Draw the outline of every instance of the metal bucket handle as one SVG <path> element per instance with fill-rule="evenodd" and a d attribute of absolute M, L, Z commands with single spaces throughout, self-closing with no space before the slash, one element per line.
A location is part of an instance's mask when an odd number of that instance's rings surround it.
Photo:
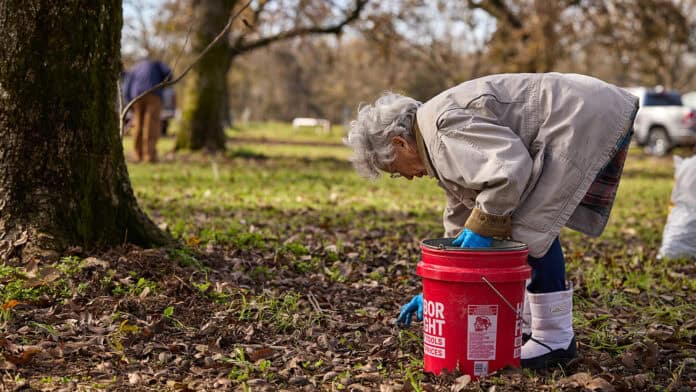
<path fill-rule="evenodd" d="M 516 317 L 516 321 L 521 320 L 524 325 L 530 328 L 530 324 L 526 322 L 523 318 L 518 312 L 502 294 L 499 290 L 496 289 L 493 285 L 485 276 L 481 276 L 482 281 L 484 281 L 502 301 L 510 308 L 515 315 Z"/>

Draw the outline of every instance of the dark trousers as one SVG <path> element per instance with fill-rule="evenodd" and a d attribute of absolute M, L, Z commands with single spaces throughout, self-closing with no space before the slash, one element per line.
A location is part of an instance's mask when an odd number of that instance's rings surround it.
<path fill-rule="evenodd" d="M 557 236 L 546 254 L 540 258 L 528 257 L 528 263 L 532 269 L 531 281 L 527 288 L 530 292 L 535 294 L 562 291 L 566 291 L 565 277 L 566 273 L 565 268 L 565 261 L 559 239 Z"/>

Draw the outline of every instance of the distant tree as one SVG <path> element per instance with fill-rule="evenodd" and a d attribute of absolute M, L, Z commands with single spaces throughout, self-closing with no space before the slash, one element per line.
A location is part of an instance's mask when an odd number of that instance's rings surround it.
<path fill-rule="evenodd" d="M 571 71 L 591 74 L 621 85 L 662 85 L 668 88 L 680 88 L 694 85 L 696 77 L 694 70 L 694 53 L 696 49 L 696 4 L 690 0 L 628 0 L 594 1 L 566 0 L 555 1 L 535 0 L 466 0 L 470 8 L 483 10 L 495 19 L 497 26 L 486 47 L 486 62 L 494 72 L 528 72 Z"/>
<path fill-rule="evenodd" d="M 614 69 L 621 73 L 617 76 L 623 84 L 661 85 L 667 88 L 680 88 L 693 85 L 696 75 L 693 56 L 696 51 L 696 6 L 693 1 L 681 0 L 677 1 L 669 0 L 617 0 L 610 2 L 597 2 L 588 9 L 586 35 L 593 37 L 582 51 L 590 51 L 592 46 L 601 46 L 615 62 Z"/>
<path fill-rule="evenodd" d="M 146 246 L 166 243 L 172 241 L 140 209 L 131 188 L 118 129 L 116 102 L 116 83 L 120 70 L 121 2 L 109 0 L 80 1 L 66 0 L 58 2 L 43 0 L 0 0 L 0 261 L 16 256 L 25 259 L 43 256 L 55 256 L 69 246 L 91 247 L 118 244 L 127 241 Z"/>
<path fill-rule="evenodd" d="M 232 96 L 231 105 L 237 113 L 250 113 L 257 119 L 287 120 L 297 115 L 319 116 L 329 118 L 335 123 L 342 123 L 350 118 L 359 103 L 370 101 L 386 90 L 398 91 L 424 100 L 460 82 L 478 76 L 487 69 L 481 63 L 487 26 L 478 26 L 472 12 L 463 5 L 446 1 L 431 1 L 399 0 L 395 2 L 382 2 L 370 8 L 361 20 L 351 25 L 351 30 L 357 33 L 340 39 L 330 36 L 301 38 L 278 44 L 240 59 L 231 75 Z"/>
<path fill-rule="evenodd" d="M 168 47 L 160 38 L 163 36 L 157 34 L 157 26 L 153 23 L 149 13 L 157 11 L 157 5 L 151 1 L 145 0 L 123 0 L 123 9 L 124 13 L 122 35 L 122 51 L 121 56 L 123 63 L 129 66 L 142 58 L 153 58 L 168 61 Z"/>
<path fill-rule="evenodd" d="M 578 0 L 560 0 L 556 1 L 540 0 L 466 0 L 470 9 L 479 9 L 484 11 L 496 20 L 496 28 L 487 45 L 485 62 L 489 65 L 490 73 L 501 72 L 546 72 L 554 70 L 557 62 L 567 56 L 568 43 L 574 41 L 574 18 L 582 2 Z"/>
<path fill-rule="evenodd" d="M 183 92 L 180 96 L 182 116 L 175 125 L 178 149 L 198 149 L 221 150 L 225 148 L 224 126 L 229 123 L 229 111 L 227 81 L 228 72 L 237 57 L 280 41 L 311 34 L 340 34 L 348 24 L 358 19 L 369 0 L 355 0 L 349 3 L 350 8 L 344 9 L 335 3 L 321 0 L 296 2 L 292 1 L 270 1 L 254 2 L 243 16 L 243 22 L 234 28 L 227 39 L 211 50 L 193 69 L 184 83 Z M 193 15 L 193 30 L 191 38 L 191 51 L 198 54 L 225 25 L 232 10 L 245 2 L 234 0 L 192 0 L 187 3 Z"/>

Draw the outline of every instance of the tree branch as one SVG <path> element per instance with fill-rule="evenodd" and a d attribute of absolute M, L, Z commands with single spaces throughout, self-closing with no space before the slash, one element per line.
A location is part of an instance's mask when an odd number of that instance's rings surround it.
<path fill-rule="evenodd" d="M 162 82 L 154 86 L 140 94 L 130 101 L 121 112 L 119 125 L 121 138 L 123 138 L 125 117 L 127 113 L 132 107 L 138 101 L 148 94 L 161 88 L 169 86 L 179 82 L 208 51 L 225 36 L 231 27 L 235 19 L 247 8 L 248 8 L 253 0 L 249 0 L 241 9 L 231 16 L 223 29 L 193 61 L 189 65 L 179 76 L 173 79 L 169 77 Z"/>
<path fill-rule="evenodd" d="M 334 25 L 324 27 L 314 26 L 301 27 L 258 39 L 247 43 L 241 43 L 233 48 L 235 54 L 243 53 L 265 46 L 274 42 L 309 34 L 339 34 L 345 26 L 359 17 L 362 11 L 369 0 L 357 0 L 355 8 L 352 11 L 345 19 Z"/>
<path fill-rule="evenodd" d="M 523 25 L 519 18 L 504 4 L 503 0 L 485 0 L 477 3 L 472 0 L 468 0 L 469 7 L 473 9 L 482 9 L 496 19 L 502 20 L 511 26 L 515 29 L 519 29 L 523 28 Z"/>

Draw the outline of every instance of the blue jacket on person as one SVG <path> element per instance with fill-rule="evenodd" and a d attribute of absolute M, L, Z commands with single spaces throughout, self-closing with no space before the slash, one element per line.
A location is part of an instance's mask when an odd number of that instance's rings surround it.
<path fill-rule="evenodd" d="M 125 73 L 123 83 L 123 91 L 125 102 L 129 102 L 140 94 L 165 80 L 170 76 L 171 72 L 170 68 L 161 61 L 151 60 L 142 60 L 136 64 L 129 70 Z M 162 89 L 158 89 L 152 93 L 162 97 Z"/>

